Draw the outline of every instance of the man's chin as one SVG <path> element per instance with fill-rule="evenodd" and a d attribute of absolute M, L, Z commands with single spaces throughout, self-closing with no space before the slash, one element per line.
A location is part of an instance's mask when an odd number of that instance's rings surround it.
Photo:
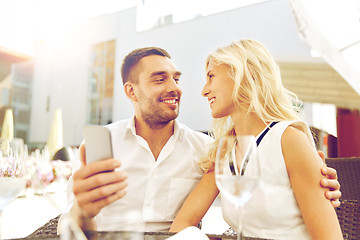
<path fill-rule="evenodd" d="M 173 120 L 177 118 L 179 114 L 179 109 L 177 108 L 171 111 L 168 111 L 164 112 L 163 117 L 163 118 L 168 120 L 169 121 Z"/>
<path fill-rule="evenodd" d="M 167 116 L 165 119 L 164 118 L 165 122 L 169 122 L 175 120 L 178 116 L 178 114 L 177 114 L 173 116 Z"/>
<path fill-rule="evenodd" d="M 178 117 L 179 113 L 178 108 L 176 112 L 175 112 L 173 117 L 172 120 L 174 120 Z"/>

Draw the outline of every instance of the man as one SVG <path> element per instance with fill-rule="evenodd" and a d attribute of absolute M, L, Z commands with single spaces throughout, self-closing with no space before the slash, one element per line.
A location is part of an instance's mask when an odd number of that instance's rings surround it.
<path fill-rule="evenodd" d="M 168 231 L 172 222 L 186 198 L 202 177 L 203 173 L 198 163 L 201 156 L 205 154 L 207 145 L 211 142 L 211 138 L 201 133 L 196 132 L 183 125 L 176 120 L 179 113 L 179 107 L 182 90 L 179 84 L 181 73 L 172 62 L 168 53 L 160 48 L 141 48 L 133 51 L 125 57 L 121 71 L 126 96 L 132 101 L 136 113 L 132 119 L 124 120 L 108 125 L 112 135 L 114 159 L 107 159 L 86 165 L 85 144 L 80 147 L 81 168 L 73 174 L 73 186 L 74 202 L 70 213 L 83 230 L 107 230 L 117 222 L 117 231 L 131 218 L 134 222 L 143 223 L 146 231 Z M 340 196 L 339 183 L 335 180 L 337 176 L 334 169 L 326 168 L 328 178 L 324 187 L 330 187 L 336 190 L 327 193 L 327 199 L 334 199 L 334 206 L 338 205 L 338 200 Z"/>

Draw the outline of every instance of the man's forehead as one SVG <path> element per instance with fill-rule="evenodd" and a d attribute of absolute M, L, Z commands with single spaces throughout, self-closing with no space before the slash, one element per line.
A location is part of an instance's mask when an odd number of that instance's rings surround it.
<path fill-rule="evenodd" d="M 151 74 L 151 72 L 169 72 L 171 73 L 180 72 L 170 58 L 162 56 L 156 55 L 150 55 L 152 56 L 147 56 L 141 59 L 138 64 L 139 70 L 142 71 L 146 72 L 147 74 Z"/>

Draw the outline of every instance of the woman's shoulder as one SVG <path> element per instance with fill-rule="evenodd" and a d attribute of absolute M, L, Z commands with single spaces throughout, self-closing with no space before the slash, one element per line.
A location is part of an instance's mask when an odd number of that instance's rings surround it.
<path fill-rule="evenodd" d="M 291 146 L 299 142 L 306 141 L 307 141 L 307 138 L 305 132 L 298 128 L 292 125 L 288 125 L 285 129 L 282 136 L 282 143 L 286 145 L 290 145 Z"/>
<path fill-rule="evenodd" d="M 309 127 L 306 122 L 305 122 L 301 120 L 295 120 L 293 121 L 287 121 L 287 126 L 284 130 L 284 132 L 282 136 L 282 143 L 287 143 L 291 145 L 295 145 L 300 142 L 305 142 L 310 143 L 311 147 L 315 148 L 315 143 L 311 132 Z"/>
<path fill-rule="evenodd" d="M 283 155 L 285 160 L 286 165 L 288 170 L 292 169 L 294 170 L 298 169 L 300 165 L 306 166 L 304 165 L 313 166 L 315 162 L 317 164 L 322 162 L 320 161 L 313 161 L 314 158 L 318 158 L 318 156 L 312 139 L 309 140 L 308 134 L 301 129 L 300 129 L 295 126 L 289 125 L 285 130 L 282 136 L 281 142 Z M 308 162 L 310 164 L 304 164 Z"/>
<path fill-rule="evenodd" d="M 307 124 L 301 121 L 280 121 L 272 127 L 269 135 L 271 135 L 274 137 L 282 139 L 286 139 L 286 141 L 291 140 L 292 137 L 303 134 L 308 131 L 307 130 Z"/>

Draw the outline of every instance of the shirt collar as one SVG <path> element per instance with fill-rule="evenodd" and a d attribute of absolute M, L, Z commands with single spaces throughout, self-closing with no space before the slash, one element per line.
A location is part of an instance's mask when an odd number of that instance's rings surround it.
<path fill-rule="evenodd" d="M 135 115 L 134 115 L 127 124 L 126 127 L 126 128 L 128 132 L 130 131 L 134 136 L 136 135 L 135 122 Z"/>
<path fill-rule="evenodd" d="M 183 131 L 183 127 L 181 123 L 176 119 L 174 121 L 174 133 L 173 135 L 176 140 L 179 136 L 182 136 Z"/>

